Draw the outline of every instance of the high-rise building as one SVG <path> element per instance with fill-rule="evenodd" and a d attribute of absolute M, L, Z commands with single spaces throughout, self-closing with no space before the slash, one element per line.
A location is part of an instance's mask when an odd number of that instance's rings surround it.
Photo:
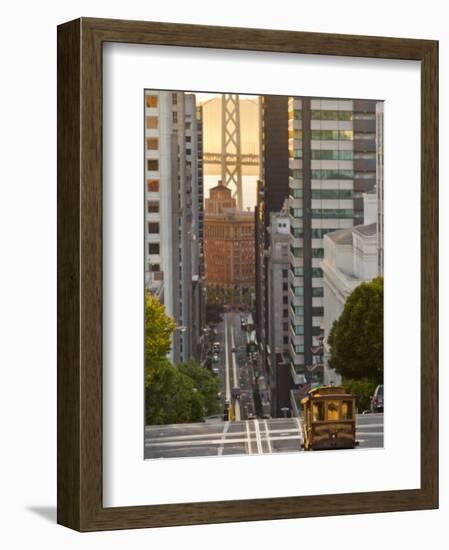
<path fill-rule="evenodd" d="M 272 416 L 277 417 L 282 416 L 282 408 L 289 408 L 290 394 L 292 387 L 292 378 L 290 374 L 290 365 L 288 359 L 289 338 L 288 307 L 288 272 L 290 267 L 289 259 L 290 220 L 287 211 L 283 209 L 279 212 L 270 214 L 270 225 L 268 229 L 269 239 L 269 245 L 266 251 L 266 269 L 267 277 L 266 296 L 267 300 L 266 315 L 268 329 L 264 352 L 265 359 L 267 383 Z"/>
<path fill-rule="evenodd" d="M 175 319 L 177 327 L 173 335 L 173 342 L 170 359 L 176 363 L 196 355 L 191 343 L 199 331 L 198 308 L 193 306 L 194 295 L 200 272 L 200 250 L 197 243 L 199 229 L 199 190 L 198 145 L 195 122 L 196 118 L 195 96 L 179 92 L 152 91 L 146 90 L 145 98 L 145 287 L 158 295 L 167 313 Z"/>
<path fill-rule="evenodd" d="M 269 230 L 271 213 L 280 212 L 289 193 L 288 118 L 288 96 L 261 96 L 259 100 L 260 154 L 260 176 L 257 188 L 257 203 L 255 211 L 256 275 L 256 329 L 262 361 L 265 365 L 267 360 L 266 349 L 268 338 L 267 266 L 266 253 L 269 246 Z"/>
<path fill-rule="evenodd" d="M 232 196 L 231 190 L 224 186 L 220 181 L 218 185 L 210 189 L 210 197 L 205 200 L 204 234 L 205 238 L 205 265 L 207 285 L 228 289 L 233 288 L 241 293 L 254 287 L 255 279 L 255 272 L 254 257 L 255 251 L 254 228 L 254 213 L 236 210 L 236 201 Z"/>
<path fill-rule="evenodd" d="M 289 153 L 290 183 L 289 209 L 291 230 L 290 249 L 289 311 L 290 333 L 290 360 L 297 382 L 306 383 L 323 382 L 323 320 L 324 312 L 322 260 L 324 256 L 323 238 L 326 233 L 350 228 L 363 222 L 363 195 L 375 188 L 376 176 L 376 101 L 340 100 L 302 97 L 289 99 Z"/>
<path fill-rule="evenodd" d="M 384 189 L 384 118 L 384 103 L 379 101 L 376 105 L 376 185 L 378 212 L 377 213 L 377 237 L 378 259 L 378 274 L 383 276 L 384 268 Z"/>

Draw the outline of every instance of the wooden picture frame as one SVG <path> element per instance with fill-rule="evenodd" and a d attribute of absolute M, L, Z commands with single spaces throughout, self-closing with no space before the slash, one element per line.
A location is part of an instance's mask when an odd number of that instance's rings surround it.
<path fill-rule="evenodd" d="M 58 415 L 58 523 L 80 531 L 153 527 L 195 524 L 430 509 L 438 507 L 438 126 L 438 42 L 424 40 L 354 36 L 240 28 L 215 27 L 149 22 L 82 18 L 58 26 Z M 421 65 L 421 418 L 421 489 L 256 499 L 250 500 L 104 508 L 102 501 L 102 147 L 102 46 L 104 42 L 168 45 L 226 49 L 394 59 L 420 61 Z"/>

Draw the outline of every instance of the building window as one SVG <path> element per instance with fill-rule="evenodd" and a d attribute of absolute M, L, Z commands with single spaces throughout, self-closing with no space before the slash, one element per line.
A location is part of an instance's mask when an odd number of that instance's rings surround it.
<path fill-rule="evenodd" d="M 158 127 L 158 117 L 154 116 L 147 116 L 146 119 L 146 128 L 149 129 L 157 129 Z"/>
<path fill-rule="evenodd" d="M 318 199 L 323 200 L 330 199 L 343 200 L 347 199 L 351 200 L 353 197 L 353 190 L 341 190 L 319 189 L 312 189 L 312 199 Z"/>
<path fill-rule="evenodd" d="M 160 270 L 160 265 L 158 264 L 149 264 L 149 271 L 152 272 L 159 272 Z"/>
<path fill-rule="evenodd" d="M 177 105 L 178 101 L 177 93 L 172 93 L 172 105 Z"/>
<path fill-rule="evenodd" d="M 301 169 L 290 169 L 289 172 L 290 177 L 291 177 L 298 180 L 302 180 L 303 178 L 303 170 Z"/>
<path fill-rule="evenodd" d="M 159 180 L 155 179 L 151 179 L 147 180 L 147 191 L 150 192 L 158 192 L 159 190 Z"/>
<path fill-rule="evenodd" d="M 312 238 L 316 239 L 320 239 L 324 237 L 324 235 L 330 232 L 336 231 L 339 229 L 335 228 L 326 228 L 324 229 L 312 229 Z"/>
<path fill-rule="evenodd" d="M 311 150 L 311 160 L 351 160 L 354 158 L 354 154 L 352 150 L 327 150 L 320 149 L 316 150 Z"/>
<path fill-rule="evenodd" d="M 303 209 L 297 208 L 290 208 L 290 213 L 292 217 L 300 219 L 303 217 Z"/>
<path fill-rule="evenodd" d="M 290 249 L 291 252 L 294 257 L 298 258 L 302 258 L 303 256 L 303 250 L 302 248 L 296 247 L 291 246 Z"/>
<path fill-rule="evenodd" d="M 324 308 L 322 307 L 313 307 L 312 310 L 312 316 L 315 317 L 323 317 L 324 315 Z"/>
<path fill-rule="evenodd" d="M 294 306 L 294 312 L 295 316 L 303 316 L 304 314 L 304 307 L 302 306 Z"/>
<path fill-rule="evenodd" d="M 284 336 L 283 339 L 283 343 L 284 345 L 288 345 L 289 341 L 288 336 Z"/>
<path fill-rule="evenodd" d="M 284 269 L 283 271 L 282 269 L 282 276 L 283 278 L 287 278 L 288 276 L 288 269 Z"/>
<path fill-rule="evenodd" d="M 147 149 L 150 150 L 157 150 L 158 148 L 158 138 L 152 137 L 147 137 L 146 141 L 147 143 Z"/>
<path fill-rule="evenodd" d="M 324 249 L 322 248 L 312 248 L 312 257 L 315 258 L 324 258 Z"/>
<path fill-rule="evenodd" d="M 303 277 L 304 275 L 304 268 L 301 266 L 297 266 L 292 268 L 292 271 L 295 277 Z"/>
<path fill-rule="evenodd" d="M 150 171 L 158 171 L 159 167 L 159 160 L 157 159 L 147 159 L 147 170 Z"/>
<path fill-rule="evenodd" d="M 290 188 L 290 196 L 294 198 L 303 198 L 303 189 Z"/>
<path fill-rule="evenodd" d="M 149 243 L 149 247 L 148 245 L 149 250 L 149 254 L 159 254 L 160 252 L 160 244 L 158 243 Z"/>
<path fill-rule="evenodd" d="M 284 318 L 288 317 L 288 309 L 284 309 L 283 312 L 283 316 Z"/>
<path fill-rule="evenodd" d="M 159 213 L 159 203 L 154 201 L 148 201 L 147 205 L 147 209 L 148 213 Z"/>
<path fill-rule="evenodd" d="M 335 179 L 340 180 L 344 180 L 353 179 L 354 175 L 353 170 L 328 170 L 325 169 L 321 170 L 311 170 L 311 178 L 321 180 L 331 180 Z"/>
<path fill-rule="evenodd" d="M 286 283 L 283 283 L 283 291 L 287 291 L 288 289 L 288 283 L 284 282 Z"/>
<path fill-rule="evenodd" d="M 304 333 L 304 326 L 302 325 L 293 325 L 294 329 L 294 333 L 297 335 L 303 335 Z"/>
<path fill-rule="evenodd" d="M 311 120 L 344 121 L 349 121 L 353 120 L 353 111 L 325 110 L 311 110 Z"/>
<path fill-rule="evenodd" d="M 156 95 L 146 95 L 146 104 L 147 108 L 157 108 L 158 104 L 158 96 Z"/>
<path fill-rule="evenodd" d="M 283 331 L 288 331 L 288 321 L 287 323 L 283 323 Z"/>
<path fill-rule="evenodd" d="M 286 305 L 288 304 L 288 297 L 283 297 L 283 304 Z"/>
<path fill-rule="evenodd" d="M 291 229 L 291 235 L 295 238 L 303 238 L 303 228 L 295 227 L 292 226 Z"/>
<path fill-rule="evenodd" d="M 312 209 L 312 217 L 319 219 L 349 219 L 354 217 L 354 209 Z"/>
<path fill-rule="evenodd" d="M 352 130 L 311 130 L 311 140 L 341 140 L 345 141 L 354 139 L 354 134 Z"/>
<path fill-rule="evenodd" d="M 323 276 L 323 272 L 321 268 L 312 268 L 312 277 L 315 278 L 322 278 Z"/>
<path fill-rule="evenodd" d="M 149 222 L 148 225 L 148 233 L 151 234 L 158 234 L 159 232 L 159 223 L 153 222 Z"/>
<path fill-rule="evenodd" d="M 312 287 L 312 296 L 315 297 L 323 297 L 324 293 L 323 291 L 323 287 Z"/>
<path fill-rule="evenodd" d="M 172 116 L 172 120 L 175 125 L 178 121 L 178 115 L 177 111 L 173 111 Z"/>
<path fill-rule="evenodd" d="M 294 348 L 296 354 L 303 354 L 304 352 L 304 344 L 298 344 L 300 345 L 295 345 Z"/>
<path fill-rule="evenodd" d="M 291 288 L 295 296 L 299 296 L 300 297 L 304 296 L 304 287 L 300 286 L 291 286 Z"/>

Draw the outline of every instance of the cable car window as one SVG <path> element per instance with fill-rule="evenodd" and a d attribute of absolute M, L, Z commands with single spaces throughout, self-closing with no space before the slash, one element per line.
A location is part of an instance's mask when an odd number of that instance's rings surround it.
<path fill-rule="evenodd" d="M 331 400 L 327 402 L 327 420 L 330 421 L 334 421 L 339 420 L 339 401 L 335 401 Z"/>
<path fill-rule="evenodd" d="M 352 403 L 351 401 L 343 401 L 342 403 L 341 418 L 343 420 L 350 420 L 353 418 Z"/>
<path fill-rule="evenodd" d="M 324 403 L 320 401 L 316 402 L 313 402 L 312 407 L 312 420 L 313 422 L 318 421 L 323 421 L 324 419 Z"/>

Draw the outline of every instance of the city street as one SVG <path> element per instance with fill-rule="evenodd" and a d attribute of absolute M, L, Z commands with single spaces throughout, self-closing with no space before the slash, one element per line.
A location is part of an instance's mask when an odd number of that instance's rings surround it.
<path fill-rule="evenodd" d="M 221 344 L 221 350 L 219 354 L 219 360 L 217 364 L 219 370 L 218 375 L 220 382 L 220 391 L 222 395 L 221 402 L 224 410 L 226 400 L 232 403 L 234 416 L 236 421 L 248 419 L 255 416 L 253 397 L 253 372 L 252 365 L 247 356 L 246 347 L 247 342 L 246 338 L 247 332 L 241 329 L 240 318 L 240 314 L 236 312 L 229 312 L 224 314 L 224 320 L 216 326 L 217 334 L 213 339 Z M 240 394 L 240 399 L 232 399 L 232 388 L 238 389 Z"/>
<path fill-rule="evenodd" d="M 288 418 L 286 419 L 264 419 L 241 421 L 186 424 L 163 426 L 147 426 L 145 432 L 145 459 L 248 454 L 259 454 L 302 451 L 301 446 L 303 441 L 300 418 Z M 383 447 L 383 414 L 379 414 L 357 415 L 357 439 L 359 443 L 358 449 Z"/>
<path fill-rule="evenodd" d="M 221 406 L 224 412 L 226 400 L 231 404 L 230 417 L 231 421 L 224 422 L 222 414 L 199 423 L 158 426 L 146 426 L 145 431 L 145 459 L 227 455 L 258 454 L 301 451 L 303 442 L 301 422 L 299 418 L 256 419 L 253 395 L 254 368 L 246 353 L 247 332 L 241 328 L 241 313 L 232 311 L 224 314 L 223 319 L 215 328 L 217 332 L 211 339 L 211 344 L 218 341 L 220 345 L 218 360 L 214 365 L 218 368 L 218 374 Z M 383 413 L 376 414 L 356 415 L 356 435 L 360 448 L 378 448 L 383 446 Z M 265 399 L 263 373 L 260 373 L 259 386 L 264 412 L 269 410 L 269 404 Z M 233 392 L 241 394 L 239 399 L 233 398 Z"/>

